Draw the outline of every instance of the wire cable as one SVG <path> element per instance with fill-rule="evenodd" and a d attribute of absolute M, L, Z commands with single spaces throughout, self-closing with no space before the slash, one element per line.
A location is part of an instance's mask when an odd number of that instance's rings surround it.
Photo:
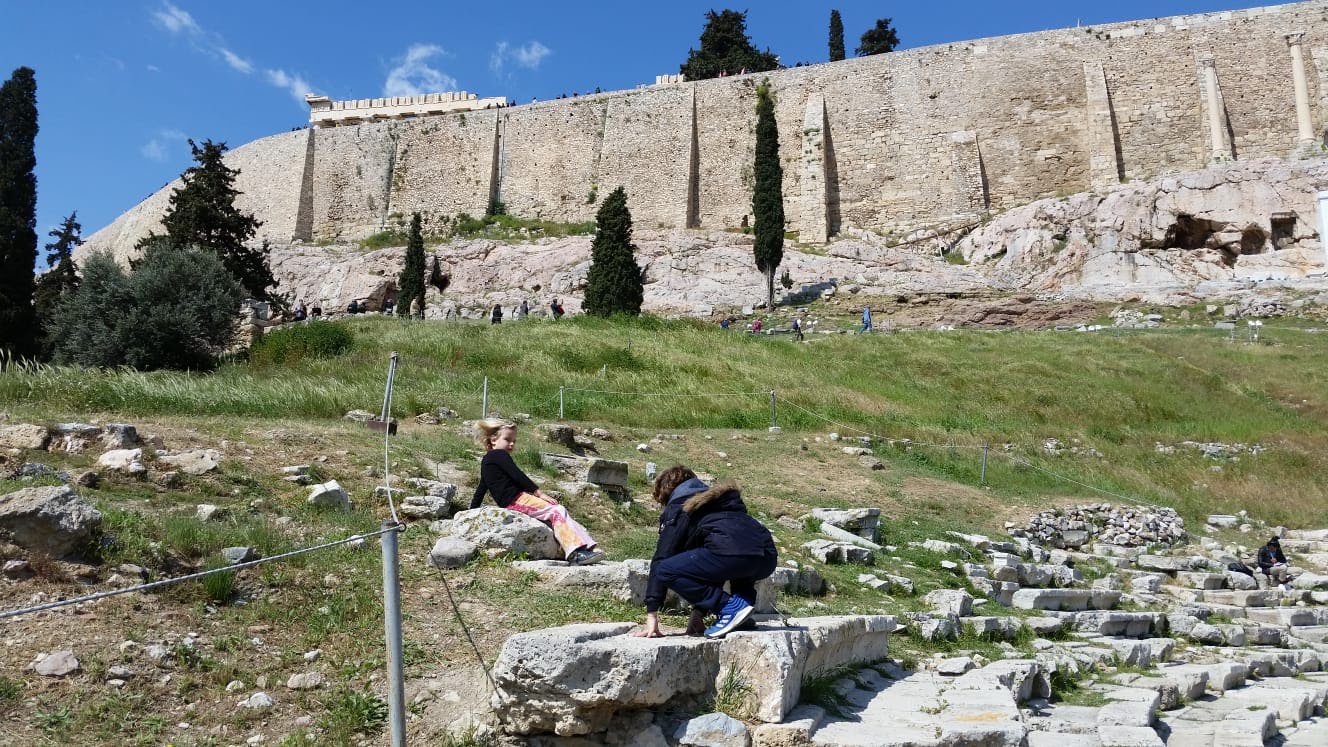
<path fill-rule="evenodd" d="M 402 526 L 394 526 L 352 536 L 342 539 L 237 564 L 124 588 L 106 591 L 80 597 L 12 610 L 0 612 L 0 620 L 68 606 L 95 601 L 119 595 L 145 591 L 193 580 L 221 573 L 231 573 L 251 567 L 333 547 L 359 541 L 394 531 L 404 531 Z"/>
<path fill-rule="evenodd" d="M 507 698 L 506 694 L 496 684 L 472 634 L 462 615 L 443 570 L 439 568 L 439 575 L 450 604 L 456 618 L 476 657 L 477 661 L 494 692 L 503 698 Z"/>
<path fill-rule="evenodd" d="M 1013 455 L 1008 455 L 1013 463 L 1026 466 L 1047 476 L 1077 485 L 1104 495 L 1115 497 L 1126 501 L 1154 508 L 1163 508 L 1162 506 L 1129 496 L 1099 488 L 1067 476 L 1039 467 L 1025 458 Z"/>

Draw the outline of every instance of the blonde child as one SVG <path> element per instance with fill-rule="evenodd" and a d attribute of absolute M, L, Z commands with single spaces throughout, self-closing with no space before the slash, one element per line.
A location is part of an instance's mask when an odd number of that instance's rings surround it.
<path fill-rule="evenodd" d="M 541 491 L 515 463 L 511 456 L 516 444 L 516 425 L 509 421 L 492 418 L 478 421 L 479 441 L 487 450 L 481 462 L 480 479 L 470 505 L 471 510 L 481 506 L 486 493 L 491 493 L 497 505 L 507 510 L 529 516 L 551 526 L 568 562 L 573 565 L 588 565 L 597 563 L 604 558 L 604 553 L 596 549 L 596 544 L 584 527 L 570 517 L 566 509 Z"/>

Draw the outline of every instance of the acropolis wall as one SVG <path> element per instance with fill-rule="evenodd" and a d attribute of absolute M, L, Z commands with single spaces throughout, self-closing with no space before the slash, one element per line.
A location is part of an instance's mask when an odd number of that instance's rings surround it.
<path fill-rule="evenodd" d="M 888 233 L 992 214 L 1039 199 L 1201 167 L 1213 161 L 1273 155 L 1287 157 L 1320 150 L 1328 120 L 1328 0 L 1035 33 L 942 45 L 763 74 L 681 83 L 510 107 L 307 130 L 255 141 L 230 153 L 246 206 L 264 220 L 263 234 L 274 241 L 358 239 L 415 210 L 432 221 L 461 212 L 480 215 L 495 198 L 516 215 L 571 221 L 592 219 L 602 197 L 619 184 L 626 187 L 635 222 L 641 227 L 737 227 L 750 212 L 756 84 L 768 76 L 776 99 L 788 221 L 804 240 L 819 240 L 849 227 Z M 90 240 L 89 246 L 119 249 L 159 215 L 162 199 L 151 198 Z"/>

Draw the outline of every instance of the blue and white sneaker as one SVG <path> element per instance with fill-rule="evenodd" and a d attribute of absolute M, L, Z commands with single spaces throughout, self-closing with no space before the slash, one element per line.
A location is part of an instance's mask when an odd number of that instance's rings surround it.
<path fill-rule="evenodd" d="M 714 624 L 705 630 L 705 637 L 710 638 L 721 638 L 742 625 L 754 611 L 753 605 L 746 600 L 736 595 L 731 595 L 729 600 L 720 610 Z"/>

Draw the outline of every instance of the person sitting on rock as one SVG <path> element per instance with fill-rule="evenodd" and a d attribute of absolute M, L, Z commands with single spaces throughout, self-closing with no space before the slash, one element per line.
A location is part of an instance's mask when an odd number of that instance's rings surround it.
<path fill-rule="evenodd" d="M 1272 537 L 1265 545 L 1259 549 L 1257 556 L 1257 564 L 1261 572 L 1274 584 L 1284 584 L 1290 581 L 1290 576 L 1288 562 L 1280 547 L 1280 540 L 1276 537 Z"/>
<path fill-rule="evenodd" d="M 777 553 L 770 530 L 748 514 L 737 484 L 730 481 L 711 486 L 700 480 L 690 468 L 679 465 L 667 469 L 656 478 L 652 497 L 663 507 L 656 550 L 652 560 L 645 598 L 647 615 L 643 629 L 633 634 L 639 637 L 662 637 L 657 614 L 670 588 L 694 607 L 686 634 L 720 638 L 737 629 L 743 629 L 754 611 L 756 582 L 773 574 L 777 561 Z M 703 616 L 709 611 L 717 616 L 714 624 L 703 628 Z M 732 593 L 723 590 L 727 582 Z"/>
<path fill-rule="evenodd" d="M 499 507 L 534 518 L 550 526 L 569 563 L 573 565 L 588 565 L 600 562 L 605 557 L 584 527 L 570 517 L 565 507 L 541 491 L 535 484 L 515 463 L 511 456 L 517 437 L 515 422 L 490 418 L 479 421 L 477 425 L 479 441 L 487 451 L 481 461 L 479 482 L 470 504 L 471 509 L 480 508 L 486 493 L 490 493 Z"/>

